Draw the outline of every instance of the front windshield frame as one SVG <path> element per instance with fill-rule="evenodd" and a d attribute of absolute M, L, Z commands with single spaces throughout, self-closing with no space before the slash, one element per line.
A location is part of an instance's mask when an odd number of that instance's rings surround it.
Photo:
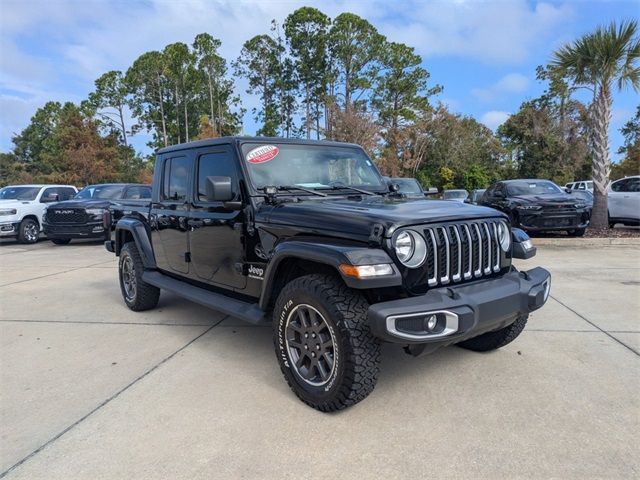
<path fill-rule="evenodd" d="M 110 184 L 104 185 L 89 185 L 80 190 L 73 198 L 81 200 L 109 200 L 119 198 L 124 191 L 126 185 Z M 95 194 L 96 190 L 100 193 L 108 191 L 113 192 L 106 196 L 96 196 Z M 87 196 L 86 192 L 90 192 L 88 196 Z"/>
<path fill-rule="evenodd" d="M 565 193 L 556 184 L 548 180 L 533 180 L 529 181 L 521 180 L 522 181 L 513 182 L 506 184 L 506 187 L 508 196 L 533 195 L 555 195 Z M 538 185 L 546 187 L 546 191 L 532 191 L 533 187 L 530 185 Z"/>
<path fill-rule="evenodd" d="M 265 186 L 297 186 L 320 192 L 326 193 L 331 195 L 333 189 L 330 185 L 313 182 L 309 182 L 287 183 L 286 179 L 273 185 L 268 184 L 263 185 L 256 181 L 254 172 L 252 172 L 252 165 L 247 162 L 247 154 L 256 148 L 264 146 L 276 146 L 279 150 L 278 155 L 281 149 L 293 148 L 308 149 L 326 148 L 347 151 L 352 151 L 366 161 L 378 183 L 377 185 L 367 184 L 345 184 L 335 188 L 339 191 L 341 186 L 346 192 L 350 187 L 358 188 L 380 194 L 388 192 L 388 185 L 375 164 L 361 147 L 354 145 L 337 145 L 318 143 L 301 143 L 272 141 L 264 139 L 266 141 L 257 141 L 253 140 L 240 143 L 238 147 L 242 168 L 244 172 L 249 186 L 254 192 L 261 193 Z M 281 194 L 286 195 L 299 195 L 299 193 L 290 193 L 282 190 Z M 343 195 L 345 191 L 338 193 Z"/>
<path fill-rule="evenodd" d="M 20 186 L 7 186 L 0 189 L 0 200 L 32 201 L 36 199 L 42 187 Z M 4 193 L 12 190 L 24 192 L 11 197 L 4 197 L 3 194 Z M 31 194 L 26 197 L 22 196 L 31 191 Z"/>

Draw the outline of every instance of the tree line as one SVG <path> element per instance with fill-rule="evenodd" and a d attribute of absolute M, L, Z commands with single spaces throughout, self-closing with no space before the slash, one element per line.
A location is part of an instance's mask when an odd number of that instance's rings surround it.
<path fill-rule="evenodd" d="M 369 21 L 349 12 L 331 18 L 316 8 L 302 7 L 287 16 L 282 24 L 272 21 L 270 30 L 252 37 L 243 44 L 239 57 L 229 61 L 220 55 L 221 42 L 208 33 L 198 34 L 191 44 L 177 42 L 139 56 L 126 71 L 109 71 L 99 77 L 87 99 L 79 104 L 50 102 L 37 110 L 27 127 L 13 137 L 14 150 L 0 155 L 0 177 L 3 183 L 34 181 L 72 182 L 79 185 L 103 181 L 148 181 L 153 160 L 136 153 L 130 143 L 131 136 L 147 131 L 151 149 L 198 139 L 243 133 L 242 119 L 245 113 L 236 81 L 244 78 L 248 94 L 259 100 L 252 113 L 258 126 L 257 135 L 325 139 L 362 144 L 386 175 L 417 177 L 424 185 L 445 188 L 482 188 L 502 178 L 528 177 L 549 178 L 561 184 L 574 179 L 590 178 L 594 150 L 594 107 L 575 100 L 572 71 L 553 64 L 539 68 L 536 77 L 548 87 L 541 97 L 524 101 L 519 110 L 494 132 L 473 118 L 455 113 L 437 100 L 444 87 L 434 83 L 413 47 L 387 39 Z M 638 172 L 638 115 L 623 128 L 626 142 L 621 153 L 627 155 L 614 174 Z"/>

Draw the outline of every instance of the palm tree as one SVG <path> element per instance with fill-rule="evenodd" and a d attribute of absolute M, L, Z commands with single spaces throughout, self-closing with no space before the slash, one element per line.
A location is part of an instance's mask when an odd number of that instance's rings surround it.
<path fill-rule="evenodd" d="M 606 27 L 599 27 L 595 32 L 585 35 L 555 52 L 550 65 L 576 86 L 590 89 L 593 94 L 593 102 L 590 108 L 590 142 L 593 160 L 594 201 L 591 224 L 595 228 L 607 228 L 608 221 L 607 189 L 609 185 L 610 164 L 609 155 L 609 127 L 612 105 L 612 89 L 614 85 L 620 90 L 630 85 L 636 91 L 640 91 L 640 39 L 637 35 L 638 29 L 637 20 L 622 22 L 618 27 L 615 22 Z"/>

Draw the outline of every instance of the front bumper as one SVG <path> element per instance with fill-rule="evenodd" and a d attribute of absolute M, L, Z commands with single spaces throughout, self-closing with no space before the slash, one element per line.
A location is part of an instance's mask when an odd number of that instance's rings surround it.
<path fill-rule="evenodd" d="M 20 222 L 0 222 L 0 237 L 14 237 L 18 235 Z"/>
<path fill-rule="evenodd" d="M 589 225 L 590 217 L 590 212 L 587 208 L 573 212 L 556 213 L 545 211 L 538 212 L 534 211 L 518 211 L 519 226 L 528 231 L 544 231 L 563 230 L 580 229 L 585 228 Z"/>
<path fill-rule="evenodd" d="M 499 278 L 481 280 L 472 283 L 430 290 L 424 295 L 374 304 L 369 307 L 367 319 L 373 334 L 384 341 L 405 344 L 439 344 L 443 346 L 471 338 L 486 332 L 500 329 L 514 322 L 517 318 L 541 307 L 547 300 L 550 289 L 550 275 L 547 270 L 538 267 L 525 272 L 512 271 Z M 429 331 L 426 320 L 433 315 L 436 316 L 438 323 L 436 328 Z"/>
<path fill-rule="evenodd" d="M 60 239 L 102 238 L 103 238 L 107 235 L 102 221 L 88 223 L 77 225 L 53 224 L 43 223 L 44 234 L 49 238 Z"/>

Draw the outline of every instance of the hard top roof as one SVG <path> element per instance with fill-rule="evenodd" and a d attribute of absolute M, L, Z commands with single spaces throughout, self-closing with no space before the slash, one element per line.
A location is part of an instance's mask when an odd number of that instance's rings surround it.
<path fill-rule="evenodd" d="M 268 143 L 291 144 L 317 145 L 336 146 L 345 146 L 361 148 L 359 145 L 350 143 L 329 141 L 327 140 L 314 140 L 294 138 L 267 137 L 245 136 L 229 136 L 225 137 L 213 138 L 179 144 L 162 148 L 157 151 L 157 154 L 163 154 L 169 152 L 191 149 L 226 143 L 235 143 L 254 142 L 268 144 Z"/>

